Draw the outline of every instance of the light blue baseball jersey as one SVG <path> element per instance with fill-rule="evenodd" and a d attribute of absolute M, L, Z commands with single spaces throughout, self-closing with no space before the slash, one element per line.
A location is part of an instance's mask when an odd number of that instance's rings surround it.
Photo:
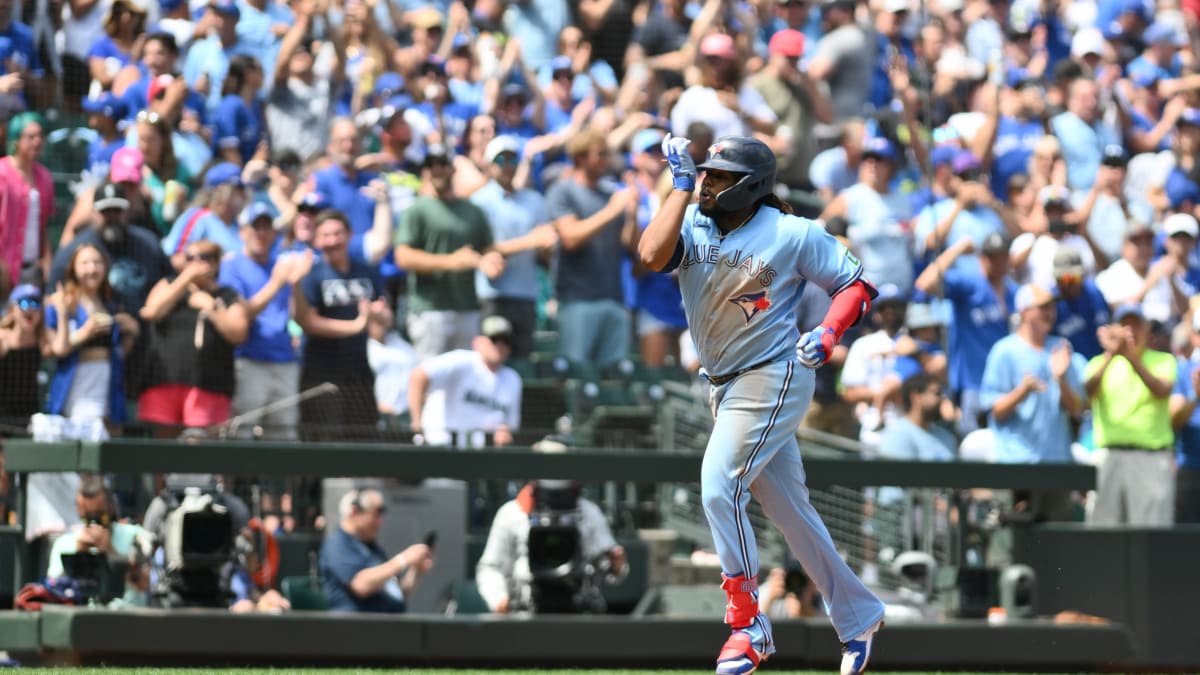
<path fill-rule="evenodd" d="M 799 338 L 795 312 L 805 284 L 810 281 L 832 294 L 847 287 L 862 276 L 862 264 L 848 249 L 816 223 L 763 205 L 746 224 L 723 236 L 713 219 L 701 214 L 694 203 L 685 212 L 680 238 L 667 271 L 678 267 L 680 287 L 691 333 L 703 368 L 713 376 L 725 376 L 758 364 L 795 358 L 795 345 Z"/>

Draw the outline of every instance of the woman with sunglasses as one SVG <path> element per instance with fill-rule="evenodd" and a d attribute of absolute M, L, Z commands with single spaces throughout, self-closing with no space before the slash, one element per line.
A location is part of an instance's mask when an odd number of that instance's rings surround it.
<path fill-rule="evenodd" d="M 217 283 L 222 252 L 221 247 L 211 241 L 201 240 L 186 244 L 182 271 L 171 280 L 162 280 L 153 288 L 141 313 L 142 319 L 149 323 L 150 338 L 143 391 L 139 398 L 139 419 L 158 425 L 158 437 L 170 437 L 178 434 L 181 427 L 201 428 L 214 426 L 229 420 L 234 381 L 234 347 L 245 341 L 249 328 L 249 320 L 237 291 Z"/>
<path fill-rule="evenodd" d="M 26 284 L 16 287 L 9 296 L 7 311 L 0 320 L 0 382 L 5 383 L 0 389 L 0 436 L 6 436 L 11 431 L 25 428 L 30 417 L 40 409 L 37 377 L 42 357 L 41 348 L 44 326 L 42 304 L 42 293 L 36 286 Z"/>
<path fill-rule="evenodd" d="M 124 373 L 124 357 L 139 334 L 139 325 L 133 317 L 122 312 L 114 313 L 113 291 L 108 279 L 109 262 L 106 256 L 95 244 L 83 244 L 74 251 L 67 266 L 64 280 L 50 297 L 46 314 L 45 355 L 57 358 L 57 367 L 51 382 L 47 412 L 81 422 L 104 420 L 113 425 L 124 423 L 126 417 L 123 377 Z"/>

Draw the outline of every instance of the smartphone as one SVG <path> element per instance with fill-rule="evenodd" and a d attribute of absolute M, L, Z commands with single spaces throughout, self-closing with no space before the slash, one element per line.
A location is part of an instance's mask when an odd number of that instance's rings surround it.
<path fill-rule="evenodd" d="M 437 537 L 437 533 L 434 529 L 425 534 L 424 540 L 424 544 L 432 550 L 436 547 Z"/>

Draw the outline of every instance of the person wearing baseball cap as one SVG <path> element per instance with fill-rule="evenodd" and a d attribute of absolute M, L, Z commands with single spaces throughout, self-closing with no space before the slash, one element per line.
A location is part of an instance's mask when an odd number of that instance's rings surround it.
<path fill-rule="evenodd" d="M 994 455 L 999 462 L 1035 463 L 1071 463 L 1071 418 L 1082 413 L 1085 399 L 1081 363 L 1073 359 L 1070 342 L 1050 333 L 1054 325 L 1057 299 L 1052 291 L 1035 284 L 1027 284 L 1019 289 L 1014 298 L 1013 309 L 1019 323 L 1012 334 L 998 341 L 987 355 L 980 402 L 987 411 L 995 442 Z M 1041 495 L 1032 508 L 1050 519 L 1064 519 L 1070 508 L 1069 495 Z"/>
<path fill-rule="evenodd" d="M 242 298 L 250 324 L 246 339 L 234 351 L 237 382 L 231 402 L 230 415 L 244 415 L 274 402 L 294 395 L 299 391 L 300 367 L 288 328 L 292 286 L 311 270 L 313 259 L 312 251 L 274 254 L 279 233 L 275 226 L 276 210 L 268 201 L 252 201 L 238 215 L 242 247 L 224 258 L 220 267 L 219 283 L 236 291 Z M 255 425 L 261 426 L 267 439 L 294 440 L 298 438 L 299 408 L 291 406 L 258 417 L 241 427 L 246 438 Z"/>
<path fill-rule="evenodd" d="M 1170 398 L 1178 373 L 1178 366 L 1172 354 L 1148 348 L 1150 324 L 1142 303 L 1129 301 L 1118 304 L 1113 312 L 1113 322 L 1100 330 L 1099 339 L 1104 351 L 1089 361 L 1086 372 L 1087 390 L 1091 403 L 1094 446 L 1105 451 L 1105 460 L 1098 466 L 1096 496 L 1089 521 L 1101 525 L 1170 526 L 1174 509 L 1174 436 L 1171 418 Z"/>
<path fill-rule="evenodd" d="M 1054 255 L 1053 266 L 1058 297 L 1056 321 L 1053 333 L 1067 339 L 1076 353 L 1088 359 L 1098 355 L 1102 351 L 1097 332 L 1100 327 L 1107 324 L 1110 319 L 1110 307 L 1092 278 L 1087 275 L 1080 252 L 1073 248 L 1060 246 Z"/>
<path fill-rule="evenodd" d="M 456 349 L 424 359 L 412 370 L 409 383 L 408 400 L 414 434 L 424 435 L 423 443 L 464 447 L 470 445 L 472 432 L 484 432 L 492 435 L 492 446 L 503 447 L 513 443 L 513 431 L 520 428 L 521 377 L 513 369 L 505 365 L 510 356 L 514 331 L 511 323 L 500 315 L 490 315 L 482 320 L 470 349 Z M 466 396 L 454 393 L 470 391 L 476 395 Z"/>
<path fill-rule="evenodd" d="M 84 99 L 82 105 L 84 111 L 88 116 L 88 126 L 97 132 L 97 136 L 89 145 L 85 173 L 95 181 L 105 180 L 113 154 L 125 145 L 125 139 L 118 129 L 118 122 L 126 117 L 126 107 L 123 100 L 108 92 L 102 92 L 99 96 Z"/>
<path fill-rule="evenodd" d="M 775 31 L 768 44 L 768 59 L 765 67 L 748 80 L 748 85 L 759 94 L 778 120 L 778 134 L 791 137 L 792 153 L 780 158 L 777 170 L 777 180 L 795 190 L 812 191 L 809 175 L 809 167 L 818 150 L 814 130 L 816 124 L 829 124 L 833 122 L 833 109 L 828 97 L 799 66 L 807 44 L 805 33 L 790 27 Z M 782 8 L 797 5 L 807 8 L 807 2 L 780 3 L 781 12 L 793 12 Z"/>
<path fill-rule="evenodd" d="M 205 95 L 208 112 L 215 112 L 223 95 L 224 78 L 232 55 L 237 53 L 240 42 L 237 29 L 240 13 L 237 0 L 211 0 L 199 10 L 217 39 L 195 40 L 188 49 L 183 69 L 183 75 L 189 88 Z"/>
<path fill-rule="evenodd" d="M 990 190 L 979 159 L 968 150 L 961 150 L 954 154 L 949 167 L 955 179 L 947 183 L 954 198 L 947 198 L 925 207 L 916 217 L 914 234 L 918 252 L 939 251 L 948 246 L 952 246 L 963 238 L 970 238 L 980 245 L 990 234 L 1003 234 L 1007 229 L 997 209 L 999 203 Z M 969 273 L 976 269 L 976 261 L 972 255 L 963 255 L 954 262 L 958 270 Z"/>
<path fill-rule="evenodd" d="M 670 129 L 676 135 L 686 134 L 690 124 L 701 121 L 711 127 L 715 138 L 727 136 L 746 136 L 758 132 L 774 135 L 778 121 L 774 113 L 755 92 L 745 87 L 738 49 L 732 36 L 722 33 L 712 33 L 703 38 L 699 45 L 699 81 L 683 91 L 671 112 Z"/>
<path fill-rule="evenodd" d="M 242 249 L 237 219 L 246 202 L 247 196 L 241 177 L 242 169 L 236 164 L 224 162 L 213 166 L 205 173 L 203 183 L 208 195 L 207 206 L 192 207 L 179 216 L 162 242 L 163 251 L 171 257 L 172 265 L 181 270 L 184 263 L 184 249 L 189 243 L 206 240 L 216 243 L 223 251 L 234 251 Z"/>
<path fill-rule="evenodd" d="M 992 232 L 977 248 L 973 238 L 964 238 L 944 251 L 921 272 L 914 285 L 919 291 L 932 295 L 943 296 L 950 302 L 954 326 L 966 328 L 950 331 L 949 354 L 949 388 L 962 410 L 958 430 L 964 435 L 979 428 L 983 411 L 980 402 L 980 391 L 987 355 L 995 344 L 1010 333 L 1009 314 L 1013 306 L 1017 285 L 1008 273 L 1010 268 L 1009 251 L 1012 242 L 1002 234 Z M 970 255 L 978 250 L 975 269 L 963 269 L 955 264 L 960 257 Z"/>
<path fill-rule="evenodd" d="M 44 339 L 44 316 L 43 295 L 40 287 L 30 284 L 19 284 L 8 295 L 6 305 L 0 312 L 0 369 L 3 373 L 4 396 L 0 398 L 0 418 L 12 420 L 27 420 L 41 410 L 42 401 L 39 392 L 39 374 L 42 361 L 42 346 Z M 6 280 L 0 280 L 0 286 L 7 286 Z M 0 298 L 4 291 L 0 288 Z"/>
<path fill-rule="evenodd" d="M 514 181 L 520 159 L 520 144 L 514 136 L 501 135 L 495 137 L 486 145 L 483 155 L 488 182 L 470 196 L 470 201 L 481 209 L 486 217 L 497 251 L 505 256 L 503 273 L 496 278 L 477 277 L 476 290 L 483 314 L 490 319 L 504 319 L 509 323 L 511 336 L 509 343 L 513 358 L 527 358 L 533 349 L 533 333 L 536 327 L 536 301 L 538 294 L 536 276 L 538 251 L 550 249 L 558 240 L 547 213 L 544 198 L 538 191 L 515 187 Z"/>

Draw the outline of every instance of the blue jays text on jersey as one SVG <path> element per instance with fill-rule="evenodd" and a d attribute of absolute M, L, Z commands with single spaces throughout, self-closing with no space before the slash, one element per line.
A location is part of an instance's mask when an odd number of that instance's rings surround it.
<path fill-rule="evenodd" d="M 763 362 L 793 359 L 799 334 L 794 313 L 806 283 L 813 282 L 832 294 L 860 279 L 863 267 L 858 259 L 816 222 L 786 214 L 764 205 L 742 226 L 723 236 L 712 219 L 699 213 L 697 205 L 688 206 L 670 268 L 679 267 L 679 280 L 690 330 L 705 372 L 722 376 Z"/>
<path fill-rule="evenodd" d="M 756 280 L 763 286 L 769 286 L 777 274 L 776 270 L 760 257 L 757 262 L 753 253 L 735 249 L 722 259 L 720 255 L 721 251 L 721 244 L 695 244 L 687 251 L 681 265 L 682 269 L 687 269 L 696 264 L 723 264 L 731 268 L 737 269 L 747 276 Z"/>

